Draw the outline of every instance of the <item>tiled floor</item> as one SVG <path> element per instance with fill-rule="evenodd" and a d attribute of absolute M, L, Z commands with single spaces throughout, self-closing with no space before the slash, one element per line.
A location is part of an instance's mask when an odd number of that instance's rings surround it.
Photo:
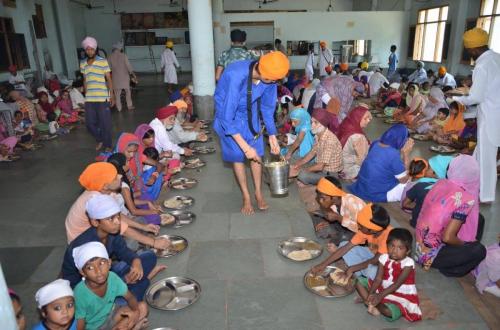
<path fill-rule="evenodd" d="M 302 280 L 304 274 L 314 263 L 293 263 L 279 256 L 276 249 L 280 239 L 295 236 L 314 236 L 309 218 L 299 200 L 297 189 L 293 185 L 287 198 L 268 198 L 271 207 L 268 212 L 258 212 L 254 217 L 243 217 L 238 213 L 240 200 L 231 170 L 221 162 L 220 153 L 202 156 L 209 164 L 200 171 L 191 170 L 184 173 L 200 180 L 198 187 L 184 192 L 197 200 L 192 210 L 197 216 L 196 222 L 187 227 L 162 231 L 187 237 L 190 245 L 185 252 L 170 259 L 159 261 L 169 266 L 162 276 L 188 276 L 198 281 L 202 287 L 202 295 L 199 301 L 185 310 L 174 312 L 151 310 L 150 319 L 151 329 L 164 326 L 180 329 L 366 329 L 407 328 L 454 329 L 487 329 L 486 324 L 468 301 L 457 280 L 445 278 L 436 272 L 418 272 L 418 285 L 444 312 L 437 320 L 410 324 L 404 320 L 391 323 L 369 316 L 363 307 L 353 303 L 354 296 L 330 300 L 314 296 L 304 288 Z M 17 290 L 22 297 L 30 324 L 35 323 L 34 293 L 40 286 L 56 277 L 59 271 L 65 244 L 64 219 L 68 208 L 81 191 L 77 181 L 78 174 L 94 157 L 94 143 L 83 126 L 74 133 L 47 144 L 43 150 L 23 154 L 24 159 L 14 164 L 0 164 L 0 210 L 0 260 L 10 286 Z M 115 133 L 133 130 L 137 125 L 150 119 L 156 109 L 165 102 L 166 96 L 163 88 L 159 87 L 160 77 L 149 76 L 141 78 L 142 90 L 135 96 L 136 112 L 113 113 Z M 499 203 L 481 207 L 487 219 L 484 243 L 493 243 L 500 226 L 497 218 Z M 388 127 L 378 119 L 370 125 L 369 134 L 372 139 Z M 430 156 L 427 144 L 419 142 L 414 155 Z M 172 196 L 171 191 L 161 197 Z"/>

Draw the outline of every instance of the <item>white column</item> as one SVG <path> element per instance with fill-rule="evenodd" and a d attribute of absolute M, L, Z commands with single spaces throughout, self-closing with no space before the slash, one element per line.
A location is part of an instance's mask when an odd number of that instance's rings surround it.
<path fill-rule="evenodd" d="M 7 286 L 5 280 L 1 264 L 0 265 L 0 324 L 2 324 L 2 329 L 17 329 L 17 324 L 11 300 L 9 295 Z"/>
<path fill-rule="evenodd" d="M 203 119 L 208 119 L 213 117 L 213 96 L 215 88 L 215 77 L 214 44 L 211 0 L 188 0 L 188 13 L 190 40 L 191 57 L 194 93 L 194 109 L 196 114 Z"/>

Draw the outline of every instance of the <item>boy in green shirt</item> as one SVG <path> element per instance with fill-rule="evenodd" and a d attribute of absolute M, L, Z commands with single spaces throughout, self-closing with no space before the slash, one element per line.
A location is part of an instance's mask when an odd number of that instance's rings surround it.
<path fill-rule="evenodd" d="M 148 309 L 145 302 L 138 302 L 132 293 L 128 290 L 127 285 L 122 281 L 118 275 L 110 271 L 110 261 L 106 248 L 102 243 L 93 241 L 77 247 L 73 250 L 73 257 L 77 268 L 84 279 L 74 289 L 74 293 L 76 305 L 75 317 L 78 330 L 89 330 L 105 328 L 132 329 L 140 329 L 146 326 Z M 128 305 L 122 306 L 115 305 L 115 299 L 122 296 L 126 301 Z"/>

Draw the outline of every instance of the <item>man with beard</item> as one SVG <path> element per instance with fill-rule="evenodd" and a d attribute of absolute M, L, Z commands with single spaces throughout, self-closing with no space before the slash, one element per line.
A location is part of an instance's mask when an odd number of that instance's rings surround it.
<path fill-rule="evenodd" d="M 500 99 L 497 94 L 500 89 L 500 55 L 492 50 L 488 48 L 489 36 L 487 32 L 479 28 L 475 28 L 466 32 L 463 37 L 464 45 L 467 51 L 475 62 L 472 79 L 473 83 L 468 96 L 458 97 L 454 97 L 455 100 L 465 105 L 477 105 L 478 110 L 477 121 L 478 130 L 477 137 L 478 143 L 475 150 L 474 155 L 480 166 L 480 202 L 493 202 L 495 199 L 495 195 L 497 176 L 496 170 L 497 152 L 500 145 L 500 131 L 497 126 L 500 121 Z"/>
<path fill-rule="evenodd" d="M 111 76 L 111 71 L 107 60 L 97 55 L 97 41 L 92 37 L 86 37 L 82 42 L 82 46 L 85 51 L 87 57 L 80 63 L 80 69 L 84 78 L 85 104 L 85 119 L 87 128 L 97 141 L 96 151 L 99 151 L 103 146 L 108 153 L 112 150 L 112 130 L 110 106 L 114 106 L 115 102 L 115 98 Z"/>

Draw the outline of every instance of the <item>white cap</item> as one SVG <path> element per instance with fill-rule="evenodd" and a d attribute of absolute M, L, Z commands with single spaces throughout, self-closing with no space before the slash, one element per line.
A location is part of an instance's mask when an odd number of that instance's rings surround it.
<path fill-rule="evenodd" d="M 72 297 L 74 296 L 73 292 L 71 288 L 69 280 L 58 279 L 46 285 L 41 288 L 36 292 L 35 297 L 37 304 L 38 308 L 40 309 L 50 303 L 60 298 L 71 296 Z"/>
<path fill-rule="evenodd" d="M 399 89 L 400 85 L 399 83 L 395 82 L 393 83 L 391 83 L 389 87 L 395 89 Z"/>
<path fill-rule="evenodd" d="M 78 270 L 83 270 L 82 269 L 88 261 L 94 258 L 98 257 L 106 259 L 109 259 L 109 256 L 105 247 L 102 243 L 95 241 L 89 242 L 77 247 L 73 249 L 72 253 L 75 265 Z"/>
<path fill-rule="evenodd" d="M 107 218 L 112 216 L 120 212 L 120 206 L 114 198 L 109 195 L 105 194 L 97 194 L 87 201 L 86 206 L 86 211 L 90 219 L 98 220 Z"/>
<path fill-rule="evenodd" d="M 280 102 L 281 104 L 285 104 L 292 101 L 293 100 L 292 97 L 289 96 L 289 95 L 285 95 L 281 97 Z"/>

